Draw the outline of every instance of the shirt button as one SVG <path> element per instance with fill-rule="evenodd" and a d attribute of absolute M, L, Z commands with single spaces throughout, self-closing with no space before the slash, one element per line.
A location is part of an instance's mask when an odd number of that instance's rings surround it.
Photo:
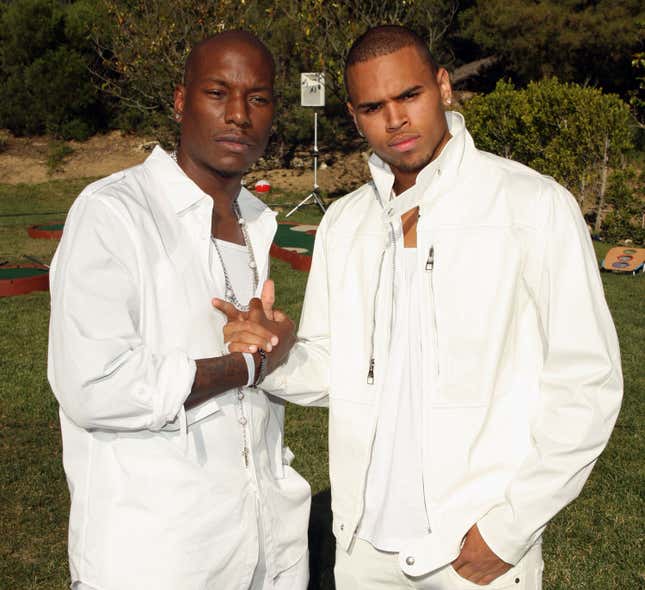
<path fill-rule="evenodd" d="M 342 532 L 344 529 L 344 524 L 340 524 L 340 527 L 339 527 Z"/>
<path fill-rule="evenodd" d="M 239 423 L 243 426 L 245 426 L 247 423 L 247 419 L 244 417 L 240 417 L 239 419 Z"/>
<path fill-rule="evenodd" d="M 242 391 L 238 391 L 237 397 L 239 401 L 240 400 L 244 399 L 245 395 Z"/>
<path fill-rule="evenodd" d="M 442 172 L 440 168 L 438 169 L 437 170 L 437 175 L 439 175 L 440 176 Z"/>
<path fill-rule="evenodd" d="M 415 558 L 412 556 L 408 556 L 405 561 L 407 565 L 411 566 L 415 564 Z"/>

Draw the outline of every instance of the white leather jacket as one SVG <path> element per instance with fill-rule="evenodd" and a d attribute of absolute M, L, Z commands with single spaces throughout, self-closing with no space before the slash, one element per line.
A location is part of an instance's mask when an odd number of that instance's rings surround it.
<path fill-rule="evenodd" d="M 369 162 L 374 180 L 331 205 L 319 228 L 296 346 L 285 364 L 263 383 L 272 393 L 302 404 L 329 404 L 329 444 L 334 532 L 341 547 L 349 547 L 362 514 L 364 491 L 384 375 L 390 354 L 390 328 L 402 263 L 401 210 L 420 205 L 417 235 L 418 264 L 425 274 L 421 317 L 423 365 L 418 367 L 424 383 L 423 440 L 424 492 L 432 532 L 410 543 L 399 553 L 402 571 L 416 577 L 456 559 L 463 536 L 475 522 L 494 553 L 513 564 L 537 541 L 549 519 L 577 496 L 610 435 L 621 403 L 622 381 L 617 337 L 603 294 L 598 267 L 585 223 L 573 197 L 553 180 L 517 163 L 477 150 L 460 114 L 447 114 L 452 138 L 444 150 L 448 150 L 428 188 L 403 205 L 389 200 L 393 177 L 387 165 L 374 155 Z"/>

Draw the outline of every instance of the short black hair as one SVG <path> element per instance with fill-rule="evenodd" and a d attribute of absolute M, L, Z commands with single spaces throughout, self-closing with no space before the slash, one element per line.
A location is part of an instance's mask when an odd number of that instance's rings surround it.
<path fill-rule="evenodd" d="M 188 84 L 192 76 L 195 62 L 199 54 L 204 48 L 221 43 L 232 42 L 244 43 L 259 50 L 262 53 L 269 64 L 272 74 L 272 78 L 275 76 L 276 66 L 274 58 L 271 52 L 265 44 L 254 34 L 245 30 L 238 29 L 234 30 L 229 30 L 220 32 L 201 41 L 192 48 L 184 64 L 183 79 L 183 85 Z"/>
<path fill-rule="evenodd" d="M 349 97 L 348 76 L 348 70 L 352 65 L 370 60 L 377 57 L 391 54 L 405 47 L 415 47 L 421 57 L 429 66 L 434 74 L 438 69 L 436 62 L 424 40 L 412 30 L 400 25 L 381 25 L 370 28 L 354 41 L 347 55 L 344 71 L 344 80 L 346 91 Z"/>

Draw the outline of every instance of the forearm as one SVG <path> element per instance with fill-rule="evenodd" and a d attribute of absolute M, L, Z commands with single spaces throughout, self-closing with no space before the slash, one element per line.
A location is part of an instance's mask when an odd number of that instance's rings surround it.
<path fill-rule="evenodd" d="M 201 404 L 215 396 L 231 389 L 246 386 L 249 377 L 246 363 L 241 353 L 233 353 L 219 357 L 196 360 L 196 372 L 191 391 L 184 404 L 185 409 L 188 410 Z M 259 356 L 256 352 L 254 358 L 256 369 L 259 363 Z"/>
<path fill-rule="evenodd" d="M 265 391 L 292 403 L 308 406 L 328 406 L 329 376 L 329 352 L 327 340 L 314 342 L 300 340 L 292 349 L 286 362 L 269 374 L 263 382 L 262 387 Z"/>

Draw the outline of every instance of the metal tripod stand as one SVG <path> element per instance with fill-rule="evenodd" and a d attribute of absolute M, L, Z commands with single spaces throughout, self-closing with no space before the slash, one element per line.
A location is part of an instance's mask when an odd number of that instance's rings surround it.
<path fill-rule="evenodd" d="M 317 204 L 324 214 L 326 210 L 319 193 L 319 186 L 317 182 L 318 157 L 319 153 L 317 139 L 317 123 L 318 119 L 316 110 L 314 112 L 314 145 L 312 153 L 314 164 L 314 183 L 313 190 L 284 217 L 288 217 L 301 207 L 308 203 L 311 200 Z"/>

